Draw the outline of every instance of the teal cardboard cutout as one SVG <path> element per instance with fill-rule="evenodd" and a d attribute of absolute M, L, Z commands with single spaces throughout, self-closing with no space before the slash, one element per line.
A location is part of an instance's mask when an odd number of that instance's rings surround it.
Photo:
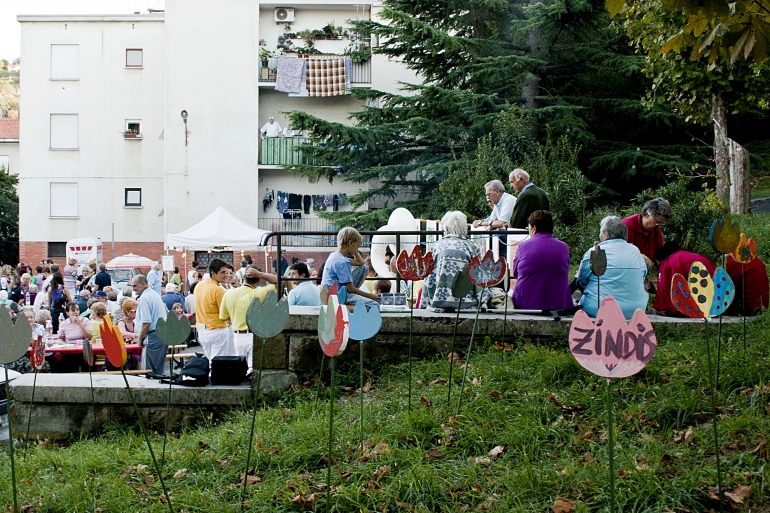
<path fill-rule="evenodd" d="M 281 333 L 284 329 L 290 317 L 288 301 L 284 298 L 277 302 L 277 294 L 271 289 L 266 296 L 263 303 L 257 298 L 253 299 L 247 311 L 246 318 L 247 323 L 252 333 L 259 338 L 266 339 L 273 337 Z"/>

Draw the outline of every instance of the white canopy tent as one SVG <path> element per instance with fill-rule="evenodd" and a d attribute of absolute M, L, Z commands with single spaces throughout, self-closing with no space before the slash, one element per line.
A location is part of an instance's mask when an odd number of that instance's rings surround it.
<path fill-rule="evenodd" d="M 270 232 L 252 227 L 239 219 L 221 206 L 215 209 L 211 214 L 197 224 L 180 233 L 166 234 L 165 249 L 191 249 L 208 250 L 214 248 L 230 248 L 242 250 L 251 250 L 264 246 L 264 238 Z"/>

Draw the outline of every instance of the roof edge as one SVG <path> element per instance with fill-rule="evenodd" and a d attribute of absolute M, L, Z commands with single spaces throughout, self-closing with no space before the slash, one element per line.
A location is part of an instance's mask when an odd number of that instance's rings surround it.
<path fill-rule="evenodd" d="M 123 22 L 164 21 L 164 13 L 140 14 L 115 14 L 103 15 L 99 14 L 95 15 L 80 14 L 70 15 L 57 14 L 45 15 L 27 15 L 21 14 L 16 17 L 18 22 Z"/>

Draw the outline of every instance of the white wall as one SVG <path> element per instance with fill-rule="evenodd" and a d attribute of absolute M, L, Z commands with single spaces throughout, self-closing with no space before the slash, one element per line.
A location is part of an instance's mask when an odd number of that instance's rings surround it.
<path fill-rule="evenodd" d="M 163 207 L 163 141 L 158 139 L 163 127 L 164 50 L 162 16 L 155 15 L 131 16 L 22 16 L 22 58 L 26 63 L 20 74 L 24 84 L 20 100 L 24 115 L 21 119 L 20 175 L 20 241 L 66 240 L 77 237 L 98 237 L 109 241 L 114 221 L 116 241 L 163 241 L 163 223 L 158 214 Z M 57 181 L 79 182 L 79 217 L 72 219 L 50 219 L 49 184 Z M 51 113 L 78 113 L 78 151 L 58 151 L 49 149 Z M 79 44 L 79 78 L 75 80 L 51 80 L 51 44 Z M 123 208 L 125 187 L 138 187 L 143 189 L 143 208 Z M 140 140 L 125 140 L 122 134 L 126 119 L 141 119 L 144 138 Z M 125 64 L 125 48 L 143 48 L 144 68 L 127 70 Z M 60 201 L 75 201 L 63 197 Z"/>
<path fill-rule="evenodd" d="M 19 149 L 19 141 L 13 142 L 0 142 L 0 157 L 8 157 L 8 169 L 5 171 L 13 174 L 18 174 L 20 170 Z M 2 166 L 5 159 L 0 159 L 0 166 Z"/>
<path fill-rule="evenodd" d="M 229 0 L 225 8 L 219 0 L 166 0 L 166 31 L 165 146 L 164 160 L 167 193 L 165 217 L 167 233 L 175 233 L 186 229 L 203 219 L 218 206 L 223 206 L 242 220 L 255 225 L 257 213 L 257 128 L 258 6 L 254 0 Z M 186 147 L 184 127 L 180 114 L 183 109 L 188 111 L 189 142 Z"/>

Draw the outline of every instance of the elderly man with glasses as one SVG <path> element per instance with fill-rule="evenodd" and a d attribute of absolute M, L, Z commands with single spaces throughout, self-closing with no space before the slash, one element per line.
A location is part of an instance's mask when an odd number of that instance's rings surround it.
<path fill-rule="evenodd" d="M 505 192 L 505 188 L 503 184 L 500 180 L 493 180 L 485 184 L 486 199 L 488 203 L 492 208 L 492 212 L 486 219 L 473 221 L 473 227 L 476 228 L 483 226 L 489 227 L 490 230 L 507 229 L 517 200 L 514 196 Z M 503 237 L 501 237 L 500 256 L 506 256 L 507 252 Z"/>
<path fill-rule="evenodd" d="M 647 202 L 642 208 L 641 213 L 633 215 L 623 219 L 623 223 L 628 227 L 628 243 L 632 244 L 638 248 L 641 253 L 649 259 L 653 260 L 657 251 L 663 246 L 664 242 L 661 226 L 665 224 L 671 216 L 671 210 L 670 203 L 666 200 L 662 198 L 656 198 Z"/>
<path fill-rule="evenodd" d="M 154 375 L 159 376 L 164 375 L 165 359 L 167 352 L 167 346 L 160 340 L 155 331 L 157 322 L 161 318 L 166 318 L 167 309 L 160 296 L 149 284 L 147 278 L 142 275 L 137 275 L 132 280 L 131 286 L 138 297 L 138 302 L 136 318 L 136 323 L 142 326 L 139 336 L 139 342 L 145 346 L 146 360 Z"/>

